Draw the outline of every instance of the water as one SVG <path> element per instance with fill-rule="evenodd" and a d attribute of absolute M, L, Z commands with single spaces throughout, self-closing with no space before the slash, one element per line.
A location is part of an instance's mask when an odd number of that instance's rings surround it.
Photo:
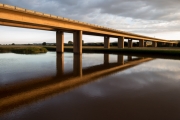
<path fill-rule="evenodd" d="M 74 55 L 71 53 L 57 54 L 54 52 L 47 52 L 49 53 L 34 55 L 25 55 L 9 53 L 0 54 L 0 120 L 37 120 L 41 119 L 46 120 L 57 120 L 61 119 L 66 120 L 116 120 L 120 119 L 131 120 L 140 119 L 147 120 L 175 120 L 180 118 L 179 111 L 180 113 L 180 108 L 179 104 L 180 98 L 179 94 L 180 94 L 180 60 L 145 58 L 134 56 L 128 56 L 108 54 L 92 54 Z"/>

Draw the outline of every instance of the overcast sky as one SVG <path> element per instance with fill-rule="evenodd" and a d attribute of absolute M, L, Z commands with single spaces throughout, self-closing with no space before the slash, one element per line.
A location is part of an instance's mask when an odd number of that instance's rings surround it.
<path fill-rule="evenodd" d="M 41 12 L 55 15 L 77 20 L 108 27 L 112 28 L 149 36 L 158 38 L 176 40 L 180 39 L 180 12 L 179 10 L 180 0 L 0 0 L 0 3 L 7 4 L 24 8 Z M 0 44 L 21 43 L 32 43 L 51 42 L 55 42 L 55 32 L 27 29 L 8 27 L 0 26 Z M 86 42 L 94 42 L 98 41 L 103 42 L 103 37 L 87 36 L 83 35 L 83 40 Z M 65 42 L 72 40 L 72 34 L 65 34 Z M 111 39 L 111 41 L 115 41 L 117 39 Z"/>

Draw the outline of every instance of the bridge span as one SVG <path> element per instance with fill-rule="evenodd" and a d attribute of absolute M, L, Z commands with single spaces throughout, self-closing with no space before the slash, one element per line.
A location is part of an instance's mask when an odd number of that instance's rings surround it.
<path fill-rule="evenodd" d="M 177 44 L 177 42 L 173 41 L 156 38 L 151 37 L 132 33 L 127 32 L 110 28 L 105 27 L 88 23 L 82 22 L 75 20 L 65 18 L 48 14 L 43 13 L 25 9 L 0 3 L 0 25 L 18 27 L 36 29 L 45 30 L 56 31 L 56 38 L 57 52 L 64 52 L 64 32 L 68 32 L 73 33 L 73 49 L 74 53 L 78 53 L 81 54 L 82 52 L 82 34 L 89 35 L 104 36 L 104 48 L 110 48 L 110 37 L 113 37 L 118 38 L 118 48 L 124 48 L 124 39 L 128 39 L 128 46 L 129 48 L 133 47 L 132 44 L 132 40 L 139 40 L 139 47 L 145 47 L 147 41 L 152 41 L 152 45 L 153 47 L 157 47 L 157 42 L 161 42 L 162 44 L 166 43 L 170 45 L 168 46 L 173 46 L 173 44 Z"/>

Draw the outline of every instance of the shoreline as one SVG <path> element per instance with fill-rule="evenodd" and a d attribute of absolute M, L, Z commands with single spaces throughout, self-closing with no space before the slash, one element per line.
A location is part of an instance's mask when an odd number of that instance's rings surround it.
<path fill-rule="evenodd" d="M 116 47 L 112 47 L 108 49 L 106 49 L 101 46 L 102 47 L 92 46 L 83 46 L 82 51 L 84 53 L 99 53 L 116 54 L 132 55 L 139 56 L 149 57 L 164 58 L 171 58 L 180 59 L 180 48 L 176 47 L 161 47 L 155 48 L 151 47 L 141 48 L 137 47 L 131 48 L 126 48 L 120 49 Z M 0 53 L 10 53 L 8 52 L 19 54 L 34 54 L 45 53 L 48 51 L 56 51 L 56 46 L 22 46 L 18 46 L 14 45 L 16 46 L 0 46 Z M 73 46 L 65 46 L 64 48 L 64 52 L 73 52 Z"/>
<path fill-rule="evenodd" d="M 46 48 L 38 46 L 0 46 L 0 53 L 9 53 L 24 54 L 33 54 L 46 53 L 48 50 Z"/>
<path fill-rule="evenodd" d="M 148 55 L 165 56 L 169 56 L 180 57 L 180 47 L 179 49 L 177 48 L 173 49 L 169 48 L 148 48 L 150 47 L 146 48 L 125 48 L 121 49 L 117 48 L 113 48 L 107 49 L 99 47 L 83 47 L 82 50 L 83 53 L 104 53 L 125 54 L 133 54 L 144 55 Z M 56 47 L 54 47 L 46 46 L 45 48 L 49 51 L 56 51 Z M 64 50 L 66 52 L 73 52 L 73 47 L 65 47 Z"/>

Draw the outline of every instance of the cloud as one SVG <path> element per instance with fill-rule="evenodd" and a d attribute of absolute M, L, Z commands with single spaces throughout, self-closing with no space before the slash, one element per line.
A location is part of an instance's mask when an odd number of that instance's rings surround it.
<path fill-rule="evenodd" d="M 133 19 L 152 20 L 162 20 L 164 21 L 177 20 L 179 17 L 180 12 L 178 10 L 180 1 L 178 0 L 165 1 L 163 0 L 105 0 L 107 1 L 101 0 L 85 0 L 87 1 L 81 0 L 76 1 L 72 0 L 65 0 L 67 1 L 61 0 L 40 0 L 42 1 L 34 0 L 29 1 L 19 0 L 0 0 L 0 2 L 18 6 L 26 8 L 33 9 L 44 12 L 59 15 L 71 16 L 92 15 L 95 13 L 102 14 L 108 14 L 117 16 L 133 18 Z"/>
<path fill-rule="evenodd" d="M 106 0 L 108 1 L 99 4 L 98 6 L 100 6 L 101 12 L 102 13 L 112 14 L 121 16 L 126 17 L 135 18 L 133 19 L 154 20 L 172 20 L 179 18 L 179 12 L 177 11 L 179 8 L 178 3 L 180 3 L 180 1 L 176 0 L 167 1 L 161 0 L 123 0 Z M 164 19 L 165 18 L 167 19 Z"/>
<path fill-rule="evenodd" d="M 145 35 L 149 35 L 151 36 L 155 34 L 169 32 L 169 31 L 174 32 L 178 32 L 180 28 L 180 12 L 178 11 L 180 0 L 163 1 L 165 0 L 105 0 L 107 1 L 101 0 L 80 0 L 76 1 L 72 0 L 32 0 L 28 1 L 22 0 L 0 0 L 1 3 L 3 3 L 21 7 L 33 10 L 56 15 L 73 19 L 103 26 L 126 31 Z M 176 39 L 178 38 L 173 38 Z"/>

